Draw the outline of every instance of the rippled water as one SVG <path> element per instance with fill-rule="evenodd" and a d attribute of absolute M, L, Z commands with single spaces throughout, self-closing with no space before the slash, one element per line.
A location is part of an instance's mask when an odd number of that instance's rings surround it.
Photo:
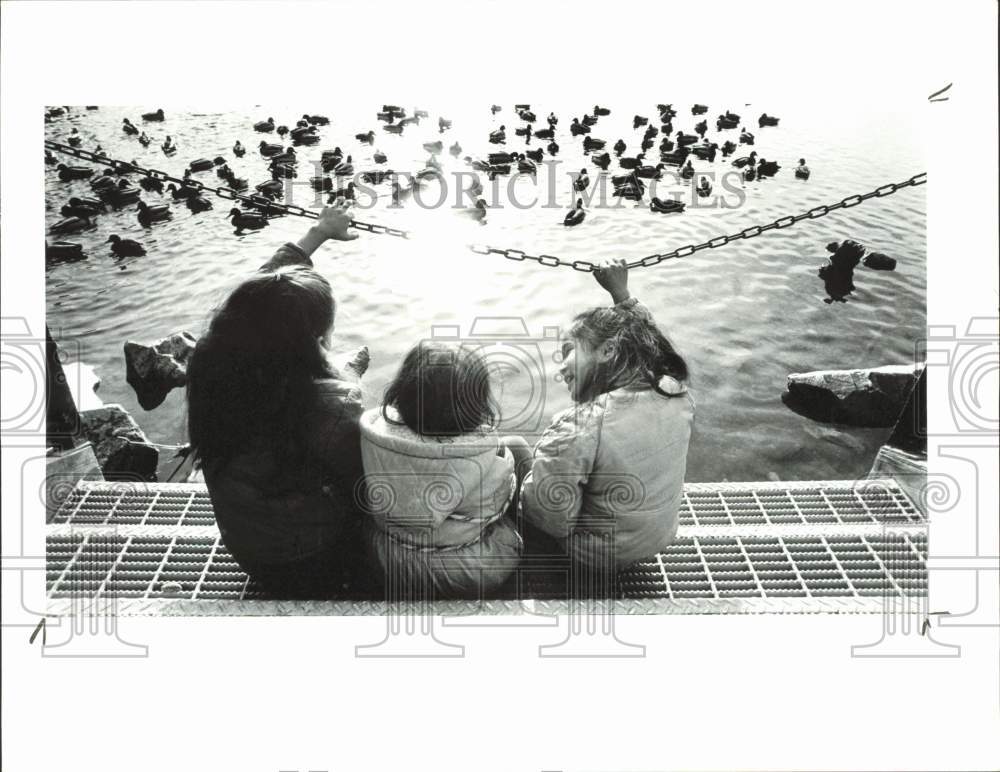
<path fill-rule="evenodd" d="M 469 253 L 462 245 L 475 241 L 575 259 L 632 258 L 693 243 L 907 178 L 924 170 L 920 139 L 908 114 L 887 106 L 875 111 L 838 104 L 836 114 L 790 100 L 785 104 L 710 103 L 709 117 L 730 108 L 752 120 L 763 111 L 782 117 L 780 127 L 754 130 L 758 153 L 784 167 L 774 179 L 744 185 L 745 201 L 733 208 L 691 207 L 682 215 L 662 216 L 632 205 L 591 211 L 583 225 L 567 230 L 559 224 L 573 197 L 565 173 L 585 165 L 580 138 L 569 137 L 569 123 L 584 105 L 532 104 L 540 119 L 552 109 L 561 118 L 556 134 L 564 164 L 555 183 L 556 208 L 502 208 L 482 228 L 448 208 L 385 210 L 385 200 L 356 218 L 413 228 L 418 234 L 411 242 L 367 234 L 349 244 L 328 244 L 313 258 L 338 295 L 337 340 L 345 350 L 366 342 L 371 349 L 370 398 L 375 401 L 408 347 L 424 336 L 471 332 L 490 331 L 494 360 L 505 365 L 501 384 L 508 428 L 528 433 L 569 402 L 554 373 L 552 330 L 585 307 L 604 302 L 603 294 L 589 275 Z M 912 188 L 820 219 L 632 273 L 630 283 L 689 361 L 698 409 L 687 472 L 691 481 L 848 478 L 864 474 L 888 431 L 817 424 L 788 410 L 780 399 L 788 372 L 907 362 L 925 326 L 925 196 L 922 188 Z M 65 239 L 84 243 L 90 259 L 48 269 L 46 300 L 49 326 L 60 340 L 77 342 L 82 360 L 97 369 L 103 401 L 123 403 L 155 443 L 177 443 L 185 440 L 183 392 L 176 390 L 155 411 L 142 411 L 126 381 L 122 345 L 128 339 L 150 342 L 182 328 L 200 334 L 211 310 L 244 272 L 255 270 L 282 241 L 296 239 L 308 223 L 294 216 L 275 221 L 264 231 L 237 236 L 225 217 L 228 201 L 215 200 L 215 211 L 195 215 L 175 204 L 173 221 L 142 229 L 132 207 L 99 216 L 97 229 Z M 508 128 L 508 149 L 525 147 L 512 130 L 520 124 L 509 108 L 493 119 L 488 104 L 423 105 L 432 119 L 397 136 L 378 133 L 373 147 L 360 148 L 353 135 L 374 127 L 381 102 L 346 108 L 260 106 L 221 114 L 167 112 L 166 123 L 141 125 L 139 108 L 76 109 L 46 126 L 46 138 L 63 141 L 76 126 L 89 150 L 99 143 L 109 155 L 180 175 L 189 160 L 224 155 L 238 175 L 255 184 L 267 179 L 266 162 L 254 150 L 261 137 L 250 126 L 269 115 L 290 126 L 306 109 L 331 116 L 319 145 L 299 149 L 301 184 L 292 190 L 295 204 L 312 205 L 309 160 L 337 144 L 353 154 L 356 170 L 371 169 L 374 148 L 387 153 L 391 169 L 412 170 L 422 166 L 424 141 L 461 142 L 465 154 L 486 157 L 488 130 L 503 122 Z M 875 272 L 859 266 L 847 303 L 829 303 L 816 269 L 826 260 L 825 243 L 850 237 L 899 260 L 896 272 Z M 631 129 L 637 111 L 655 121 L 655 97 L 649 105 L 603 103 L 613 111 L 591 130 L 610 145 L 622 136 L 637 153 L 642 130 Z M 88 182 L 61 183 L 52 167 L 47 167 L 46 225 L 60 220 L 59 208 L 72 195 L 89 195 Z M 149 255 L 124 262 L 115 261 L 105 243 L 111 232 L 143 242 Z M 547 199 L 547 179 L 541 174 L 536 188 L 526 176 L 514 182 L 517 200 Z M 146 130 L 155 142 L 147 150 L 119 130 L 124 115 Z M 693 130 L 689 102 L 678 102 L 674 129 Z M 795 180 L 791 169 L 805 156 L 813 173 L 809 181 Z M 731 168 L 721 157 L 715 164 L 695 161 L 697 171 L 723 173 Z M 169 132 L 180 151 L 166 159 L 158 145 Z M 237 138 L 249 149 L 245 158 L 234 160 L 230 149 Z M 455 128 L 439 136 L 437 114 L 452 118 Z M 213 171 L 195 176 L 215 185 Z M 740 202 L 736 194 L 725 193 L 727 205 Z M 161 196 L 143 193 L 151 204 Z"/>

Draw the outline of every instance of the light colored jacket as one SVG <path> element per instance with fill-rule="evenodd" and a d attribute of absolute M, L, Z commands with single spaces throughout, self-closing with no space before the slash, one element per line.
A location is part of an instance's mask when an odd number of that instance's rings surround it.
<path fill-rule="evenodd" d="M 365 412 L 360 420 L 362 456 L 371 515 L 379 528 L 410 544 L 436 548 L 468 545 L 480 539 L 484 528 L 502 516 L 511 500 L 516 483 L 513 457 L 506 447 L 499 456 L 500 443 L 496 431 L 483 427 L 480 431 L 455 437 L 436 437 L 417 434 L 406 426 L 387 421 L 378 407 Z M 387 412 L 394 421 L 400 419 L 390 407 Z"/>
<path fill-rule="evenodd" d="M 658 384 L 663 391 L 677 396 L 663 396 L 647 385 L 619 388 L 557 414 L 534 449 L 533 463 L 522 489 L 522 511 L 529 522 L 565 544 L 568 539 L 573 559 L 594 567 L 613 570 L 653 554 L 670 543 L 676 535 L 694 408 L 693 401 L 684 386 L 665 375 Z"/>

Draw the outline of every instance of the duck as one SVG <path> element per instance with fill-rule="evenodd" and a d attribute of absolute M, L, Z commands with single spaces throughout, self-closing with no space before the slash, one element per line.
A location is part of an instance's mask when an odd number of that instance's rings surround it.
<path fill-rule="evenodd" d="M 164 110 L 161 108 L 153 112 L 145 113 L 141 116 L 144 121 L 157 121 L 161 122 L 165 120 Z"/>
<path fill-rule="evenodd" d="M 57 241 L 50 244 L 46 241 L 46 250 L 45 255 L 47 263 L 51 263 L 70 262 L 84 259 L 85 255 L 82 245 L 70 242 L 61 241 Z"/>
<path fill-rule="evenodd" d="M 682 179 L 689 179 L 693 177 L 695 173 L 692 165 L 690 160 L 688 160 L 681 170 L 680 175 Z"/>
<path fill-rule="evenodd" d="M 433 155 L 439 155 L 443 150 L 443 143 L 440 141 L 433 142 L 428 142 L 423 144 L 423 149 L 427 152 Z"/>
<path fill-rule="evenodd" d="M 707 143 L 707 142 L 690 146 L 691 151 L 698 159 L 714 162 L 717 152 L 719 146 L 714 143 Z"/>
<path fill-rule="evenodd" d="M 95 227 L 88 217 L 78 217 L 74 216 L 63 219 L 51 226 L 50 232 L 56 234 L 73 233 L 89 229 Z"/>
<path fill-rule="evenodd" d="M 392 185 L 391 196 L 394 206 L 398 206 L 412 195 L 413 191 L 413 187 L 403 188 L 401 187 L 398 181 L 393 181 Z"/>
<path fill-rule="evenodd" d="M 200 195 L 196 195 L 188 198 L 186 204 L 193 214 L 208 210 L 213 209 L 212 201 Z"/>
<path fill-rule="evenodd" d="M 58 160 L 50 151 L 46 150 L 45 153 L 45 163 L 48 165 L 54 165 L 58 163 Z"/>
<path fill-rule="evenodd" d="M 164 189 L 163 181 L 152 177 L 143 177 L 139 182 L 140 187 L 147 192 L 152 192 L 163 193 Z"/>
<path fill-rule="evenodd" d="M 575 136 L 582 134 L 589 134 L 591 130 L 589 126 L 580 123 L 580 122 L 577 118 L 573 118 L 570 129 L 572 135 Z"/>
<path fill-rule="evenodd" d="M 205 158 L 199 158 L 189 163 L 188 169 L 192 172 L 197 172 L 206 171 L 212 169 L 215 165 L 212 160 Z"/>
<path fill-rule="evenodd" d="M 137 135 L 140 133 L 138 128 L 137 128 L 130 122 L 128 118 L 123 119 L 122 129 L 126 134 L 131 135 Z"/>
<path fill-rule="evenodd" d="M 575 206 L 565 217 L 563 223 L 564 226 L 571 227 L 581 224 L 585 219 L 586 213 L 583 207 L 583 203 L 581 198 L 578 198 Z"/>
<path fill-rule="evenodd" d="M 216 172 L 217 176 L 221 179 L 226 179 L 233 175 L 232 169 L 227 165 L 229 164 L 224 162 L 218 163 L 219 159 L 217 159 L 217 163 Z"/>
<path fill-rule="evenodd" d="M 599 119 L 597 117 L 589 115 L 584 115 L 582 121 L 582 125 L 589 127 L 595 125 Z"/>
<path fill-rule="evenodd" d="M 635 115 L 633 119 L 633 128 L 636 129 L 641 126 L 648 125 L 648 117 L 638 116 L 640 115 Z"/>
<path fill-rule="evenodd" d="M 768 127 L 773 127 L 778 125 L 780 119 L 774 116 L 769 116 L 765 113 L 762 113 L 759 117 L 758 122 L 759 128 Z"/>
<path fill-rule="evenodd" d="M 532 123 L 536 121 L 537 119 L 535 114 L 529 110 L 521 110 L 518 114 L 519 118 L 520 118 L 526 122 Z"/>
<path fill-rule="evenodd" d="M 519 160 L 519 154 L 515 152 L 507 153 L 508 152 L 488 153 L 488 161 L 489 165 L 504 164 L 511 163 Z"/>
<path fill-rule="evenodd" d="M 77 128 L 73 128 L 70 135 L 67 139 L 68 144 L 73 147 L 77 147 L 81 145 L 82 139 L 79 135 Z"/>
<path fill-rule="evenodd" d="M 757 172 L 758 178 L 765 176 L 770 177 L 775 175 L 781 168 L 777 162 L 771 161 L 761 158 L 757 164 Z"/>
<path fill-rule="evenodd" d="M 597 150 L 602 150 L 606 144 L 605 140 L 594 138 L 590 136 L 586 136 L 583 143 L 585 153 Z"/>
<path fill-rule="evenodd" d="M 742 168 L 748 166 L 752 167 L 756 165 L 756 161 L 757 155 L 756 151 L 752 151 L 748 156 L 737 158 L 732 161 L 732 166 L 739 168 Z"/>
<path fill-rule="evenodd" d="M 544 152 L 542 148 L 538 148 L 532 151 L 527 151 L 525 155 L 530 159 L 537 163 L 541 163 L 544 156 Z"/>
<path fill-rule="evenodd" d="M 697 194 L 701 197 L 706 197 L 712 193 L 712 186 L 707 177 L 701 177 L 697 190 Z"/>
<path fill-rule="evenodd" d="M 738 127 L 739 123 L 739 118 L 728 118 L 724 115 L 719 115 L 716 122 L 717 130 L 733 129 Z"/>
<path fill-rule="evenodd" d="M 573 180 L 573 187 L 575 191 L 581 191 L 586 190 L 590 183 L 589 177 L 585 168 L 580 170 L 579 175 Z"/>
<path fill-rule="evenodd" d="M 672 106 L 672 104 L 658 104 L 657 108 L 661 118 L 661 122 L 665 122 L 677 115 L 677 111 Z"/>
<path fill-rule="evenodd" d="M 407 118 L 402 118 L 399 125 L 401 126 L 412 125 L 419 125 L 420 121 L 420 117 L 415 115 Z"/>
<path fill-rule="evenodd" d="M 336 176 L 352 176 L 354 173 L 354 169 L 352 161 L 352 156 L 348 155 L 346 160 L 339 164 L 334 168 L 333 173 Z"/>
<path fill-rule="evenodd" d="M 795 177 L 799 179 L 809 179 L 811 173 L 806 163 L 805 159 L 800 158 L 798 167 L 795 170 Z"/>
<path fill-rule="evenodd" d="M 265 133 L 273 131 L 275 127 L 274 119 L 271 116 L 265 121 L 260 121 L 255 123 L 253 127 L 255 131 Z"/>
<path fill-rule="evenodd" d="M 84 179 L 89 178 L 94 174 L 94 170 L 86 167 L 67 166 L 61 163 L 56 166 L 59 173 L 59 177 L 61 181 L 66 181 L 76 179 Z"/>
<path fill-rule="evenodd" d="M 692 115 L 700 115 L 706 113 L 708 109 L 707 105 L 699 104 L 694 104 L 691 109 Z"/>
<path fill-rule="evenodd" d="M 355 201 L 355 183 L 350 181 L 346 187 L 331 192 L 328 198 L 327 204 L 335 204 L 339 198 L 347 201 Z"/>
<path fill-rule="evenodd" d="M 645 152 L 649 150 L 653 147 L 655 143 L 652 139 L 644 139 L 641 143 L 640 147 L 642 152 Z"/>
<path fill-rule="evenodd" d="M 494 104 L 492 105 L 491 106 L 491 114 L 495 115 L 496 114 L 502 110 L 501 106 Z"/>
<path fill-rule="evenodd" d="M 660 179 L 662 175 L 662 171 L 665 165 L 663 163 L 659 163 L 655 166 L 647 165 L 637 167 L 634 171 L 635 175 L 640 178 L 655 179 Z"/>
<path fill-rule="evenodd" d="M 506 139 L 505 130 L 505 126 L 501 125 L 499 129 L 490 133 L 489 136 L 489 142 L 493 144 L 504 144 Z"/>
<path fill-rule="evenodd" d="M 185 184 L 178 187 L 174 183 L 170 183 L 166 188 L 166 192 L 170 193 L 174 200 L 182 200 L 194 196 L 199 195 L 199 188 Z"/>
<path fill-rule="evenodd" d="M 273 167 L 279 164 L 293 164 L 297 163 L 297 155 L 294 148 L 289 147 L 282 152 L 276 155 L 270 156 L 271 160 L 271 166 Z"/>
<path fill-rule="evenodd" d="M 643 135 L 644 139 L 649 139 L 655 137 L 659 132 L 658 127 L 654 126 L 648 126 Z"/>
<path fill-rule="evenodd" d="M 238 139 L 233 146 L 232 151 L 236 157 L 243 157 L 246 151 L 244 147 Z"/>
<path fill-rule="evenodd" d="M 373 130 L 369 130 L 368 132 L 356 134 L 355 137 L 359 142 L 367 144 L 373 144 L 374 140 L 375 134 Z"/>
<path fill-rule="evenodd" d="M 757 175 L 755 167 L 749 166 L 743 170 L 742 175 L 745 181 L 753 181 Z"/>
<path fill-rule="evenodd" d="M 597 105 L 594 106 L 593 115 L 596 116 L 605 116 L 610 115 L 611 111 L 607 108 L 603 108 Z"/>
<path fill-rule="evenodd" d="M 675 148 L 675 144 L 666 134 L 662 139 L 659 147 L 661 152 L 672 152 Z"/>
<path fill-rule="evenodd" d="M 165 155 L 170 156 L 176 153 L 177 149 L 175 145 L 164 143 L 162 150 Z"/>
<path fill-rule="evenodd" d="M 546 120 L 550 128 L 554 128 L 558 123 L 558 119 L 552 111 L 546 118 Z"/>
<path fill-rule="evenodd" d="M 139 242 L 128 239 L 123 239 L 115 234 L 111 234 L 105 243 L 112 244 L 110 248 L 114 255 L 119 258 L 143 256 L 147 254 L 146 250 Z"/>
<path fill-rule="evenodd" d="M 594 156 L 591 159 L 592 163 L 599 168 L 605 171 L 607 170 L 611 162 L 611 158 L 609 154 L 605 152 L 605 153 Z"/>
<path fill-rule="evenodd" d="M 313 189 L 320 192 L 333 190 L 333 182 L 331 177 L 318 176 L 311 178 L 310 183 Z"/>
<path fill-rule="evenodd" d="M 439 129 L 439 133 L 442 133 L 446 130 L 452 128 L 452 121 L 444 118 L 440 116 L 438 122 Z"/>
<path fill-rule="evenodd" d="M 330 119 L 328 117 L 321 115 L 313 115 L 303 114 L 303 119 L 314 125 L 327 125 L 330 123 Z"/>
<path fill-rule="evenodd" d="M 655 197 L 650 201 L 650 210 L 659 213 L 680 213 L 684 211 L 686 204 L 678 200 L 668 199 L 662 200 Z"/>
<path fill-rule="evenodd" d="M 518 163 L 518 169 L 519 173 L 525 173 L 534 176 L 537 172 L 537 166 L 533 161 L 529 160 L 522 154 L 519 158 Z"/>
<path fill-rule="evenodd" d="M 304 133 L 306 134 L 301 134 L 293 138 L 293 145 L 300 146 L 309 146 L 317 144 L 320 142 L 320 138 L 318 134 L 312 133 Z"/>
<path fill-rule="evenodd" d="M 109 189 L 101 194 L 113 205 L 118 207 L 138 201 L 141 196 L 140 188 L 129 186 L 125 180 L 121 181 L 126 184 Z"/>
<path fill-rule="evenodd" d="M 387 125 L 382 128 L 387 132 L 395 134 L 402 134 L 404 126 L 401 124 L 396 125 Z"/>
<path fill-rule="evenodd" d="M 620 138 L 613 147 L 613 149 L 616 155 L 619 156 L 625 151 L 626 147 L 626 143 Z"/>
<path fill-rule="evenodd" d="M 276 134 L 283 138 L 289 133 L 289 128 L 285 125 L 279 125 L 275 130 Z"/>
<path fill-rule="evenodd" d="M 394 173 L 390 170 L 373 170 L 371 171 L 362 172 L 361 179 L 366 183 L 372 185 L 377 185 L 382 183 Z"/>
<path fill-rule="evenodd" d="M 642 165 L 644 154 L 641 153 L 634 157 L 628 157 L 620 158 L 619 163 L 620 167 L 626 169 L 635 169 Z"/>
<path fill-rule="evenodd" d="M 449 147 L 449 152 L 452 156 L 457 158 L 462 152 L 462 147 L 457 141 Z"/>
<path fill-rule="evenodd" d="M 78 217 L 83 218 L 92 217 L 104 211 L 104 207 L 103 203 L 95 199 L 88 199 L 85 201 L 75 197 L 71 197 L 67 204 L 63 205 L 60 211 L 63 216 L 68 217 Z"/>
<path fill-rule="evenodd" d="M 380 151 L 376 151 L 373 155 L 373 159 L 376 164 L 383 164 L 387 162 L 387 156 Z"/>
<path fill-rule="evenodd" d="M 93 190 L 100 192 L 114 187 L 117 184 L 112 176 L 112 170 L 106 169 L 100 176 L 92 180 L 90 184 Z"/>
<path fill-rule="evenodd" d="M 737 145 L 732 142 L 727 140 L 722 146 L 721 150 L 723 157 L 727 157 L 733 153 L 737 149 Z"/>
<path fill-rule="evenodd" d="M 271 157 L 276 156 L 283 152 L 282 146 L 278 144 L 269 143 L 261 141 L 259 145 L 259 151 L 262 156 L 267 157 Z"/>
<path fill-rule="evenodd" d="M 682 146 L 691 145 L 697 143 L 700 138 L 696 135 L 685 135 L 682 131 L 678 131 L 675 138 L 678 146 Z"/>
<path fill-rule="evenodd" d="M 741 133 L 739 139 L 740 144 L 754 145 L 755 141 L 755 137 L 752 133 L 748 132 L 744 129 Z"/>
<path fill-rule="evenodd" d="M 673 128 L 672 123 L 668 121 L 669 122 L 663 122 L 660 128 L 660 132 L 664 135 L 673 135 Z"/>
<path fill-rule="evenodd" d="M 239 191 L 246 190 L 248 187 L 248 183 L 247 179 L 238 177 L 232 172 L 225 178 L 227 184 L 232 190 Z"/>
<path fill-rule="evenodd" d="M 230 210 L 229 215 L 230 220 L 238 232 L 244 230 L 254 230 L 263 228 L 269 225 L 268 220 L 264 214 L 253 212 L 247 212 L 235 207 Z"/>
<path fill-rule="evenodd" d="M 308 125 L 304 126 L 298 126 L 290 131 L 290 135 L 293 140 L 301 140 L 307 136 L 314 135 L 316 131 L 315 127 Z"/>
<path fill-rule="evenodd" d="M 515 128 L 515 134 L 518 136 L 522 136 L 526 137 L 526 141 L 529 142 L 532 136 L 532 128 L 530 124 L 525 127 L 521 127 Z"/>
<path fill-rule="evenodd" d="M 694 129 L 696 134 L 697 134 L 701 137 L 704 137 L 707 131 L 707 120 L 702 120 L 695 125 Z"/>
<path fill-rule="evenodd" d="M 287 179 L 292 179 L 297 177 L 297 172 L 294 166 L 286 161 L 282 163 L 272 163 L 271 168 L 270 166 L 273 180 Z"/>
<path fill-rule="evenodd" d="M 140 200 L 137 208 L 138 218 L 141 224 L 165 220 L 173 217 L 169 204 L 160 204 L 151 206 L 147 205 L 144 201 Z"/>
<path fill-rule="evenodd" d="M 546 129 L 536 130 L 534 133 L 534 137 L 541 140 L 550 140 L 554 139 L 554 130 L 551 128 Z"/>
<path fill-rule="evenodd" d="M 559 145 L 553 140 L 546 147 L 547 151 L 550 155 L 555 156 L 559 151 Z"/>
<path fill-rule="evenodd" d="M 395 114 L 391 111 L 384 111 L 378 112 L 376 114 L 377 119 L 385 122 L 388 124 L 393 124 L 395 119 Z"/>

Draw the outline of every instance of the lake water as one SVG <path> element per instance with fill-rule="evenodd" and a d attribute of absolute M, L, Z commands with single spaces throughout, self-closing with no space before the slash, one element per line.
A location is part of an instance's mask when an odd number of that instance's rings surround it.
<path fill-rule="evenodd" d="M 338 301 L 337 346 L 346 350 L 365 343 L 371 348 L 368 397 L 374 405 L 407 349 L 423 337 L 459 334 L 483 341 L 498 373 L 507 429 L 530 435 L 570 401 L 556 379 L 554 332 L 578 311 L 606 300 L 589 275 L 471 253 L 463 246 L 472 241 L 572 259 L 636 258 L 761 224 L 925 171 L 921 139 L 910 113 L 886 102 L 877 110 L 840 104 L 835 112 L 796 102 L 748 106 L 734 100 L 709 103 L 710 137 L 736 139 L 737 131 L 715 132 L 713 116 L 730 108 L 748 119 L 758 154 L 783 165 L 775 178 L 740 186 L 740 195 L 722 190 L 719 176 L 732 169 L 727 160 L 693 163 L 699 172 L 714 173 L 727 207 L 690 204 L 682 215 L 658 216 L 644 207 L 592 208 L 582 226 L 567 230 L 560 223 L 574 196 L 566 174 L 587 165 L 580 138 L 569 137 L 569 124 L 592 106 L 534 103 L 540 129 L 550 109 L 559 116 L 555 206 L 493 209 L 483 227 L 447 207 L 387 209 L 385 198 L 355 218 L 414 229 L 411 241 L 364 233 L 354 243 L 328 243 L 314 257 L 317 269 L 331 281 Z M 792 412 L 780 401 L 789 372 L 912 362 L 914 345 L 925 334 L 925 190 L 917 186 L 820 219 L 631 273 L 630 284 L 689 362 L 698 413 L 687 466 L 689 481 L 851 478 L 865 474 L 888 431 L 819 424 Z M 155 443 L 185 442 L 183 391 L 175 390 L 156 410 L 143 411 L 126 381 L 122 345 L 130 339 L 149 343 L 180 329 L 200 334 L 212 309 L 241 276 L 256 269 L 282 241 L 297 239 L 309 222 L 289 216 L 260 231 L 237 236 L 226 217 L 230 203 L 216 198 L 214 211 L 193 215 L 180 203 L 172 221 L 142 228 L 132 207 L 98 216 L 96 229 L 64 239 L 85 244 L 88 260 L 50 267 L 46 281 L 47 324 L 101 377 L 100 397 L 126 406 Z M 281 142 L 277 135 L 254 133 L 252 123 L 270 116 L 291 127 L 306 110 L 330 115 L 331 125 L 320 128 L 321 144 L 298 148 L 300 170 L 292 201 L 310 207 L 315 199 L 307 184 L 321 151 L 340 144 L 359 170 L 376 169 L 371 152 L 381 149 L 395 170 L 416 170 L 424 164 L 423 141 L 461 142 L 463 153 L 484 158 L 489 151 L 526 148 L 510 105 L 494 118 L 487 104 L 422 105 L 431 118 L 397 136 L 382 132 L 374 103 L 323 110 L 321 105 L 262 106 L 216 114 L 170 111 L 165 123 L 142 124 L 139 114 L 157 107 L 74 109 L 46 126 L 46 138 L 63 142 L 75 126 L 90 150 L 99 142 L 109 156 L 180 175 L 190 160 L 221 155 L 252 185 L 268 179 L 267 162 L 255 151 L 258 141 Z M 895 272 L 877 272 L 858 266 L 847 302 L 830 302 L 816 269 L 827 260 L 826 243 L 850 237 L 899 260 Z M 591 130 L 611 146 L 621 136 L 635 155 L 643 130 L 631 128 L 635 112 L 656 120 L 656 97 L 647 104 L 600 103 L 613 111 Z M 46 167 L 46 226 L 60 220 L 59 208 L 71 195 L 90 195 L 88 182 L 61 183 L 53 167 Z M 143 242 L 148 255 L 117 262 L 105 242 L 111 233 Z M 526 175 L 513 183 L 517 201 L 547 200 L 548 178 L 540 174 L 536 185 Z M 690 102 L 675 101 L 674 130 L 693 131 Z M 126 115 L 155 141 L 148 149 L 119 130 Z M 508 127 L 506 148 L 487 144 L 487 133 L 502 123 Z M 795 180 L 792 170 L 802 156 L 813 171 L 809 181 Z M 780 127 L 755 129 L 760 112 L 781 116 Z M 180 150 L 167 159 L 158 147 L 168 133 Z M 361 147 L 353 135 L 375 128 L 375 145 Z M 244 159 L 234 159 L 230 149 L 237 138 L 249 149 Z M 439 135 L 437 115 L 453 119 L 453 129 Z M 467 168 L 444 152 L 445 170 Z M 214 186 L 218 180 L 212 171 L 194 176 Z M 143 193 L 150 204 L 162 197 Z"/>

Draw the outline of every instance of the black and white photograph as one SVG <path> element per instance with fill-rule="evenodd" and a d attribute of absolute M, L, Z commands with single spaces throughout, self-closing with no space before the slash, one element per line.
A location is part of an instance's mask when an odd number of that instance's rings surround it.
<path fill-rule="evenodd" d="M 3 4 L 3 600 L 5 769 L 25 769 L 992 769 L 1000 762 L 990 740 L 1000 726 L 1000 537 L 998 525 L 997 5 L 982 1 L 956 7 L 886 1 L 829 7 L 775 1 L 695 7 L 634 4 L 159 3 L 8 2 Z M 449 729 L 412 720 L 438 714 Z"/>

